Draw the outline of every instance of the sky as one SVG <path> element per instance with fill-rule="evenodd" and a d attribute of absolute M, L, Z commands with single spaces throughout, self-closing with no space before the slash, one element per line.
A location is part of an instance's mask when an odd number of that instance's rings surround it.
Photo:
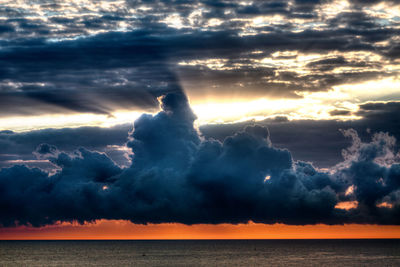
<path fill-rule="evenodd" d="M 121 228 L 131 236 L 147 227 L 148 235 L 140 238 L 168 237 L 161 234 L 178 228 L 189 237 L 254 237 L 255 232 L 266 238 L 297 238 L 300 230 L 305 238 L 328 232 L 324 237 L 391 237 L 400 237 L 400 153 L 397 141 L 400 137 L 400 1 L 319 0 L 263 1 L 203 0 L 193 1 L 179 0 L 151 1 L 147 0 L 89 1 L 3 0 L 0 8 L 0 238 L 43 237 L 94 236 L 108 228 L 109 236 L 121 237 Z M 365 230 L 360 235 L 354 234 L 355 227 Z"/>

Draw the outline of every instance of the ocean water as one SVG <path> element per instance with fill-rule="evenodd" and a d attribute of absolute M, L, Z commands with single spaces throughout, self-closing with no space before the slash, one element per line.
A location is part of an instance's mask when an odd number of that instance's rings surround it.
<path fill-rule="evenodd" d="M 400 266 L 400 240 L 202 240 L 146 241 L 0 241 L 0 266 L 151 266 Z"/>

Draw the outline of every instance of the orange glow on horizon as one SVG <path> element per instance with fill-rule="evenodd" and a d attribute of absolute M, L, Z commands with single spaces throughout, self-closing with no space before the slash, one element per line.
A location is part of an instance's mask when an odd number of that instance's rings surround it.
<path fill-rule="evenodd" d="M 202 224 L 189 226 L 176 223 L 170 223 L 139 225 L 123 220 L 100 220 L 93 223 L 88 223 L 84 225 L 65 223 L 37 228 L 23 226 L 14 228 L 0 228 L 0 240 L 57 240 L 80 239 L 193 239 L 348 239 L 371 238 L 400 238 L 400 226 L 386 225 L 361 225 L 357 224 L 339 225 L 305 225 L 305 226 L 277 224 L 269 225 L 259 223 L 237 224 L 239 225 L 225 224 L 212 225 L 210 224 Z"/>

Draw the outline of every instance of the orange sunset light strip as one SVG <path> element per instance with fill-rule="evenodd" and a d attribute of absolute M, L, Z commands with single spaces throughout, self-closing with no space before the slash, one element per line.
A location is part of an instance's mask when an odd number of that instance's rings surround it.
<path fill-rule="evenodd" d="M 65 223 L 37 228 L 23 226 L 14 228 L 0 228 L 0 240 L 30 240 L 39 239 L 43 240 L 92 239 L 94 240 L 99 239 L 344 239 L 373 238 L 400 238 L 400 226 L 358 225 L 360 224 L 336 225 L 313 225 L 299 226 L 279 224 L 268 225 L 259 223 L 237 224 L 239 225 L 225 224 L 212 225 L 210 224 L 202 224 L 189 226 L 176 223 L 170 223 L 139 225 L 123 220 L 99 220 L 94 223 L 89 223 L 82 225 L 74 223 Z"/>

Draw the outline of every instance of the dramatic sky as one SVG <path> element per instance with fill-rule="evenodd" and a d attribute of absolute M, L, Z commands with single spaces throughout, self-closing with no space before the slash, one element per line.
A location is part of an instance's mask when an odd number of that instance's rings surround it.
<path fill-rule="evenodd" d="M 397 141 L 400 136 L 400 1 L 358 0 L 255 0 L 251 1 L 121 0 L 117 1 L 73 0 L 68 1 L 26 0 L 3 0 L 0 4 L 0 219 L 0 236 L 15 227 L 51 227 L 67 223 L 112 222 L 125 222 L 159 224 L 171 223 L 184 229 L 184 225 L 231 224 L 250 224 L 319 225 L 365 224 L 378 225 L 400 225 L 400 155 Z"/>

